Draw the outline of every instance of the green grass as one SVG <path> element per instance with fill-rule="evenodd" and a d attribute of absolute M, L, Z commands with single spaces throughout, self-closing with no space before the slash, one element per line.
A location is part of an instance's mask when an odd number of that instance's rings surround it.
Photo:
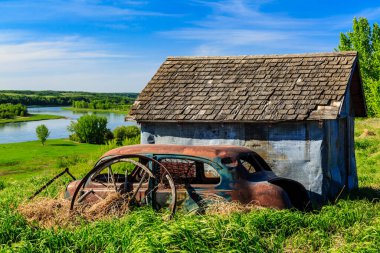
<path fill-rule="evenodd" d="M 358 169 L 359 185 L 369 187 L 374 187 L 378 189 L 380 188 L 380 118 L 372 118 L 374 119 L 360 120 L 357 121 L 355 127 L 355 137 L 356 159 Z M 368 134 L 362 134 L 366 131 Z"/>
<path fill-rule="evenodd" d="M 81 108 L 67 107 L 63 107 L 64 110 L 69 110 L 79 112 L 99 112 L 110 113 L 123 114 L 127 115 L 129 112 L 129 111 L 113 109 L 97 109 Z"/>
<path fill-rule="evenodd" d="M 218 215 L 193 215 L 177 214 L 173 220 L 165 221 L 162 214 L 156 213 L 148 208 L 135 211 L 119 219 L 110 219 L 79 225 L 74 228 L 43 229 L 36 224 L 28 224 L 15 208 L 54 174 L 62 164 L 69 163 L 75 176 L 81 176 L 93 165 L 100 154 L 114 146 L 94 146 L 76 143 L 73 152 L 69 146 L 63 151 L 64 146 L 52 146 L 41 147 L 34 143 L 19 144 L 19 149 L 26 145 L 23 153 L 18 153 L 15 144 L 6 144 L 8 148 L 0 149 L 0 158 L 3 163 L 17 163 L 7 168 L 17 167 L 21 169 L 28 169 L 28 163 L 45 164 L 47 172 L 41 175 L 37 170 L 18 178 L 12 176 L 0 177 L 0 251 L 9 252 L 13 251 L 20 252 L 376 252 L 380 252 L 380 156 L 380 119 L 358 120 L 355 128 L 356 144 L 356 155 L 360 188 L 346 196 L 342 196 L 335 205 L 326 205 L 320 210 L 309 213 L 288 210 L 278 211 L 266 209 L 258 210 L 247 213 L 236 213 L 230 216 Z M 62 178 L 55 183 L 42 195 L 53 197 L 63 190 L 69 178 Z M 46 155 L 27 154 L 35 148 L 41 150 L 48 148 Z M 59 162 L 53 157 L 68 156 Z M 14 154 L 12 158 L 3 157 L 9 153 Z M 65 143 L 65 140 L 57 140 L 58 143 Z M 83 150 L 83 157 L 78 150 Z M 363 134 L 367 128 L 367 134 Z M 13 151 L 9 152 L 11 146 Z"/>
<path fill-rule="evenodd" d="M 47 120 L 54 119 L 58 119 L 65 118 L 62 116 L 55 115 L 37 114 L 29 114 L 28 116 L 24 117 L 17 117 L 13 119 L 0 119 L 0 124 L 17 122 L 36 121 Z"/>
<path fill-rule="evenodd" d="M 87 144 L 81 144 L 63 139 L 48 139 L 44 146 L 38 141 L 18 143 L 0 144 L 0 180 L 5 176 L 15 179 L 26 178 L 38 175 L 50 175 L 56 172 L 61 168 L 79 163 L 88 161 L 93 156 L 98 155 L 99 145 Z"/>

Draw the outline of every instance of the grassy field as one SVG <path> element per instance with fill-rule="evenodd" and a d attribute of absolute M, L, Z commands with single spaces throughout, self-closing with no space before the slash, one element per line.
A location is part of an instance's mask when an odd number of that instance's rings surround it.
<path fill-rule="evenodd" d="M 355 137 L 356 155 L 360 188 L 354 192 L 340 198 L 337 203 L 325 206 L 320 210 L 309 213 L 288 210 L 280 211 L 266 209 L 256 210 L 246 213 L 203 215 L 177 214 L 173 220 L 165 221 L 163 215 L 156 213 L 149 209 L 142 209 L 120 218 L 107 219 L 89 223 L 85 222 L 75 227 L 42 228 L 36 223 L 29 224 L 17 210 L 17 206 L 21 203 L 54 174 L 67 165 L 76 176 L 81 176 L 93 165 L 100 154 L 113 146 L 98 146 L 78 144 L 63 140 L 48 141 L 48 146 L 43 147 L 36 142 L 0 145 L 0 171 L 14 171 L 23 170 L 23 174 L 10 174 L 0 177 L 0 251 L 7 252 L 15 251 L 20 252 L 380 252 L 380 118 L 356 121 Z M 70 179 L 64 178 L 59 180 L 47 191 L 42 194 L 48 197 L 56 197 Z M 41 174 L 39 167 L 43 169 Z M 30 172 L 24 174 L 30 168 Z"/>
<path fill-rule="evenodd" d="M 88 161 L 99 150 L 99 145 L 85 144 L 79 144 L 68 140 L 60 139 L 48 139 L 44 146 L 38 141 L 25 142 L 21 143 L 0 144 L 0 175 L 0 179 L 7 175 L 7 178 L 18 179 L 28 178 L 32 176 L 41 175 L 51 175 L 58 171 L 60 168 L 74 164 Z"/>
<path fill-rule="evenodd" d="M 55 115 L 37 114 L 31 114 L 25 117 L 17 117 L 13 119 L 0 119 L 0 124 L 18 122 L 35 121 L 48 120 L 52 119 L 56 119 L 65 118 L 62 116 Z"/>

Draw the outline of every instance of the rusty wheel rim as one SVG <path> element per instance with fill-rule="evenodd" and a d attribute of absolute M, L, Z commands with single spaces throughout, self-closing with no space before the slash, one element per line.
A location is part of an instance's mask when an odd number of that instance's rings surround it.
<path fill-rule="evenodd" d="M 172 218 L 175 212 L 177 199 L 175 184 L 170 174 L 164 166 L 154 159 L 146 156 L 138 155 L 125 155 L 119 156 L 111 157 L 97 163 L 93 169 L 79 182 L 72 196 L 70 208 L 71 211 L 80 209 L 82 212 L 95 204 L 99 201 L 105 200 L 105 195 L 100 191 L 87 186 L 93 183 L 101 184 L 100 189 L 105 190 L 111 193 L 119 194 L 122 199 L 128 208 L 132 206 L 138 206 L 151 205 L 154 209 L 159 210 L 163 208 L 158 201 L 158 197 L 162 191 L 167 192 L 170 196 L 168 206 L 165 208 L 169 210 L 169 217 Z M 133 164 L 136 168 L 132 171 L 126 171 L 124 179 L 127 183 L 121 184 L 120 181 L 117 182 L 112 166 L 122 162 Z M 139 178 L 138 182 L 133 182 L 128 187 L 128 178 Z M 133 159 L 138 159 L 147 161 L 149 165 L 144 164 Z M 131 175 L 136 172 L 139 175 Z M 90 197 L 93 201 L 87 201 Z M 140 194 L 142 190 L 145 194 Z M 105 171 L 106 169 L 107 173 L 101 173 Z M 143 199 L 140 195 L 144 195 Z M 101 182 L 98 181 L 101 177 Z M 98 201 L 93 200 L 98 198 Z"/>

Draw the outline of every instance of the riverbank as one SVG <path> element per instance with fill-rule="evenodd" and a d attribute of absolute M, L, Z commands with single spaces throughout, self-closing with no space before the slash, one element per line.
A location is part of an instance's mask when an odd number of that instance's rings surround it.
<path fill-rule="evenodd" d="M 68 110 L 76 112 L 95 112 L 106 113 L 110 113 L 121 114 L 128 115 L 129 111 L 124 110 L 110 109 L 98 109 L 82 108 L 66 107 L 62 107 L 63 110 Z"/>
<path fill-rule="evenodd" d="M 0 124 L 11 123 L 19 122 L 36 121 L 48 120 L 55 119 L 59 119 L 66 118 L 63 116 L 56 115 L 40 114 L 29 114 L 28 116 L 24 117 L 17 117 L 13 119 L 0 119 Z"/>
<path fill-rule="evenodd" d="M 36 133 L 36 126 L 43 124 L 50 130 L 50 139 L 67 138 L 71 134 L 67 128 L 72 122 L 78 120 L 82 116 L 88 114 L 87 112 L 82 112 L 67 110 L 65 110 L 61 107 L 36 107 L 27 109 L 30 114 L 47 115 L 56 115 L 62 118 L 59 119 L 45 120 L 43 122 L 39 121 L 33 121 L 10 124 L 0 124 L 0 143 L 9 143 L 30 141 L 37 140 Z M 100 112 L 96 115 L 107 117 L 107 128 L 112 130 L 119 126 L 123 125 L 128 126 L 137 124 L 134 122 L 125 122 L 125 114 L 121 114 Z"/>

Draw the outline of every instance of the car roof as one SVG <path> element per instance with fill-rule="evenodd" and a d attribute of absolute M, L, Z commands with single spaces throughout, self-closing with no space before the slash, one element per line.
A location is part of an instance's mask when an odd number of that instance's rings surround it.
<path fill-rule="evenodd" d="M 209 158 L 209 159 L 213 159 L 218 157 L 221 158 L 229 157 L 233 159 L 243 153 L 248 153 L 255 154 L 253 151 L 245 147 L 228 145 L 221 145 L 199 146 L 180 145 L 164 144 L 140 144 L 136 145 L 123 146 L 119 148 L 113 149 L 105 153 L 102 157 L 120 155 L 145 154 L 163 154 L 184 155 Z"/>

